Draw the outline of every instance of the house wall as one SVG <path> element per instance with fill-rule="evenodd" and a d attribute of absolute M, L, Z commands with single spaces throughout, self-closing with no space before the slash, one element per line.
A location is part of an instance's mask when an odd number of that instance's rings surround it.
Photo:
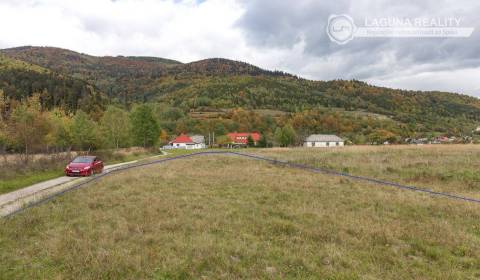
<path fill-rule="evenodd" d="M 174 148 L 185 149 L 187 148 L 187 145 L 184 143 L 173 143 L 172 145 Z"/>
<path fill-rule="evenodd" d="M 338 142 L 338 146 L 337 145 L 336 146 L 337 142 L 321 142 L 305 141 L 304 143 L 304 147 L 336 147 L 344 146 L 344 142 Z"/>
<path fill-rule="evenodd" d="M 206 145 L 203 143 L 199 143 L 201 144 L 196 144 L 194 145 L 194 149 L 202 149 L 206 148 Z"/>
<path fill-rule="evenodd" d="M 173 145 L 172 143 L 172 148 L 179 149 L 202 149 L 206 148 L 205 144 L 204 143 L 198 144 L 194 144 L 178 143 L 174 143 Z"/>

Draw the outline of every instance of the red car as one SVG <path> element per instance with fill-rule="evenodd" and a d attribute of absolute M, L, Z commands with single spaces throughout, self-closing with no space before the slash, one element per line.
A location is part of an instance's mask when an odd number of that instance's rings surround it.
<path fill-rule="evenodd" d="M 66 166 L 65 171 L 65 176 L 91 176 L 92 174 L 101 173 L 103 172 L 104 165 L 101 160 L 94 156 L 78 156 Z"/>

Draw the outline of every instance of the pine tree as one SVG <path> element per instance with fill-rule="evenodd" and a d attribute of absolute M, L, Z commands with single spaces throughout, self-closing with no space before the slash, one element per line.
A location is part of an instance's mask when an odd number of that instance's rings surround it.
<path fill-rule="evenodd" d="M 265 148 L 268 146 L 268 140 L 267 138 L 263 133 L 260 139 L 257 144 L 258 147 Z"/>
<path fill-rule="evenodd" d="M 247 138 L 247 146 L 250 147 L 254 147 L 255 145 L 254 139 L 253 139 L 251 135 L 250 134 Z"/>

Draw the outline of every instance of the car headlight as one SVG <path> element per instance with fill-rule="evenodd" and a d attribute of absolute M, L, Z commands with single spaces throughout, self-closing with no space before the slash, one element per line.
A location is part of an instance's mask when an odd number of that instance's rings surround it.
<path fill-rule="evenodd" d="M 89 166 L 87 166 L 82 169 L 87 170 L 88 170 L 92 167 Z"/>

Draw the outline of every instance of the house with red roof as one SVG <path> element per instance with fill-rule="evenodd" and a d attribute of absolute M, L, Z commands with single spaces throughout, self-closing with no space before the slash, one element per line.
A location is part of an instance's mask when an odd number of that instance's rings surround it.
<path fill-rule="evenodd" d="M 230 140 L 232 145 L 241 146 L 246 146 L 248 143 L 248 137 L 250 136 L 253 140 L 256 146 L 261 137 L 261 134 L 257 132 L 241 132 L 243 133 L 233 132 L 235 133 L 231 133 L 227 134 Z"/>
<path fill-rule="evenodd" d="M 202 135 L 194 135 L 190 136 L 182 133 L 181 135 L 177 136 L 174 140 L 170 141 L 168 145 L 164 146 L 165 149 L 201 149 L 206 148 L 205 141 L 205 137 Z"/>

